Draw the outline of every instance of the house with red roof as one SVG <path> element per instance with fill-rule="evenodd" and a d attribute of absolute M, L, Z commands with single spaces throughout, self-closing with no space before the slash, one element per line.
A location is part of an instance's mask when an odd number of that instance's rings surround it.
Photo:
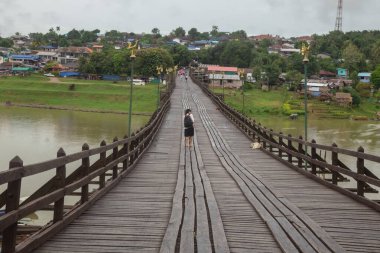
<path fill-rule="evenodd" d="M 213 65 L 208 65 L 207 68 L 207 74 L 209 78 L 210 82 L 209 86 L 212 87 L 238 88 L 242 87 L 242 81 L 239 75 L 239 72 L 237 67 L 229 67 Z"/>

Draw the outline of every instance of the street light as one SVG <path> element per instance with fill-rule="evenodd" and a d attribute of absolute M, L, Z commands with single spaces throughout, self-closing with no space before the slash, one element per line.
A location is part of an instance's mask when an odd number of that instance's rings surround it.
<path fill-rule="evenodd" d="M 131 50 L 131 56 L 130 54 L 131 62 L 131 77 L 130 96 L 130 101 L 128 119 L 129 117 L 128 124 L 128 137 L 132 136 L 131 135 L 131 131 L 132 113 L 132 109 L 133 91 L 133 78 L 134 72 L 133 74 L 134 68 L 134 61 L 136 57 L 136 52 L 138 48 L 138 41 L 136 41 L 134 45 L 130 42 L 128 42 L 128 46 L 127 48 Z"/>
<path fill-rule="evenodd" d="M 169 92 L 168 91 L 168 86 L 171 81 L 172 77 L 171 73 L 174 71 L 174 68 L 170 67 L 166 69 L 167 79 L 165 89 L 165 93 Z"/>
<path fill-rule="evenodd" d="M 243 105 L 242 110 L 242 114 L 245 115 L 245 95 L 244 90 L 245 92 L 244 81 L 244 70 L 239 70 L 239 72 L 242 82 L 242 97 L 243 101 L 242 99 Z"/>
<path fill-rule="evenodd" d="M 160 105 L 160 88 L 161 74 L 163 71 L 163 67 L 161 66 L 157 66 L 156 68 L 159 79 L 159 82 L 157 88 L 158 86 L 157 93 L 157 111 Z"/>
<path fill-rule="evenodd" d="M 307 65 L 309 61 L 308 57 L 310 49 L 310 46 L 308 46 L 305 44 L 302 45 L 301 54 L 305 57 L 303 58 L 304 68 L 304 92 L 305 92 L 304 96 L 304 100 L 305 120 L 304 124 L 305 132 L 305 141 L 306 143 L 308 138 L 307 127 L 308 122 L 307 105 L 308 100 L 307 87 Z M 305 154 L 307 157 L 307 145 L 305 145 Z M 307 163 L 305 160 L 305 170 L 307 170 Z"/>
<path fill-rule="evenodd" d="M 224 72 L 222 72 L 221 77 L 222 84 L 223 98 L 223 103 L 225 100 L 224 85 Z"/>

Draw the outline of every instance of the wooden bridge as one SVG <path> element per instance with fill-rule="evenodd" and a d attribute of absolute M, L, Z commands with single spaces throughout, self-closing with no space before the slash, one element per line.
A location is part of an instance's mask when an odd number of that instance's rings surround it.
<path fill-rule="evenodd" d="M 10 162 L 10 170 L 0 173 L 0 185 L 7 185 L 7 189 L 0 195 L 0 206 L 6 206 L 6 213 L 0 217 L 0 228 L 2 232 L 2 252 L 200 252 L 380 252 L 380 204 L 372 196 L 380 188 L 380 180 L 365 166 L 370 165 L 379 170 L 380 157 L 367 154 L 360 148 L 357 152 L 340 149 L 335 145 L 330 147 L 273 132 L 250 120 L 226 105 L 217 97 L 210 93 L 202 82 L 193 76 L 195 83 L 177 80 L 177 85 L 170 88 L 170 92 L 163 97 L 161 106 L 146 126 L 135 134 L 109 144 L 102 142 L 100 147 L 91 149 L 85 144 L 82 152 L 70 155 L 59 149 L 58 158 L 38 164 L 23 166 L 21 159 L 17 157 Z M 53 214 L 52 221 L 31 235 L 20 238 L 20 219 L 37 210 L 50 210 Z M 51 180 L 23 202 L 19 204 L 21 181 L 25 177 L 50 170 L 57 171 Z M 183 108 L 193 108 L 196 132 L 192 149 L 185 147 L 183 137 Z M 69 176 L 65 165 L 80 161 L 78 167 Z M 69 196 L 78 198 L 77 204 L 70 206 L 65 202 Z M 260 143 L 261 149 L 251 149 L 252 142 Z M 325 159 L 317 153 L 322 150 L 330 155 Z M 343 156 L 352 161 L 348 167 L 343 161 Z M 309 147 L 309 155 L 305 154 L 305 147 Z"/>

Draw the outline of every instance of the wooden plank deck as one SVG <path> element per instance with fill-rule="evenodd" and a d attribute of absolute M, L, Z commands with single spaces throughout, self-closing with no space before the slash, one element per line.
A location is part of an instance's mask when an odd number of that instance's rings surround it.
<path fill-rule="evenodd" d="M 218 111 L 216 107 L 191 80 L 187 82 L 178 80 L 172 99 L 171 108 L 155 141 L 134 170 L 116 187 L 63 231 L 34 252 L 203 252 L 380 252 L 380 217 L 379 213 L 292 170 L 259 150 L 251 150 L 249 140 Z M 182 134 L 183 108 L 191 107 L 195 116 L 196 135 L 193 149 L 185 151 Z"/>
<path fill-rule="evenodd" d="M 174 90 L 173 97 L 179 97 L 178 103 L 173 103 L 158 135 L 147 152 L 134 170 L 116 187 L 101 199 L 91 208 L 59 234 L 34 252 L 134 252 L 158 252 L 169 221 L 172 205 L 173 194 L 176 184 L 181 140 L 182 136 L 181 129 L 182 122 L 181 90 Z"/>
<path fill-rule="evenodd" d="M 378 226 L 380 219 L 380 213 L 355 201 L 350 198 L 335 191 L 325 187 L 310 179 L 305 177 L 265 154 L 259 150 L 250 150 L 250 141 L 219 112 L 216 107 L 201 91 L 198 87 L 194 87 L 193 91 L 204 105 L 213 121 L 231 149 L 233 153 L 236 153 L 243 162 L 248 165 L 248 169 L 251 173 L 255 173 L 261 177 L 278 192 L 280 192 L 285 198 L 308 216 L 325 231 L 347 252 L 380 252 L 380 226 Z"/>

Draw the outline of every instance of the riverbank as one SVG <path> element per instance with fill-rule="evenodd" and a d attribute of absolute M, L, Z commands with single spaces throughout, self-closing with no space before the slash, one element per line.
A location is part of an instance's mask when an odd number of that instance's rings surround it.
<path fill-rule="evenodd" d="M 297 92 L 290 92 L 285 89 L 281 88 L 280 89 L 268 91 L 263 91 L 259 89 L 251 89 L 244 92 L 244 112 L 248 117 L 269 116 L 287 117 L 291 114 L 295 113 L 299 115 L 304 114 L 304 100 Z M 308 100 L 308 113 L 309 117 L 317 119 L 324 119 L 328 118 L 335 119 L 347 119 L 370 120 L 376 119 L 376 114 L 380 109 L 380 104 L 376 104 L 375 100 L 367 99 L 362 99 L 362 102 L 359 107 L 345 107 L 334 104 L 333 102 L 329 103 L 319 101 L 316 97 Z M 243 94 L 240 90 L 232 89 L 224 89 L 225 99 L 226 103 L 242 112 L 243 110 Z M 212 91 L 217 94 L 223 94 L 223 88 L 213 88 Z"/>
<path fill-rule="evenodd" d="M 72 80 L 62 80 L 65 82 L 51 82 L 48 78 L 41 76 L 33 75 L 29 77 L 14 77 L 0 78 L 0 104 L 8 104 L 18 106 L 52 109 L 85 111 L 90 112 L 113 113 L 125 114 L 129 111 L 130 91 L 130 86 L 127 82 L 115 84 L 111 82 L 101 81 L 87 81 L 71 79 Z M 134 86 L 133 101 L 133 114 L 138 115 L 151 115 L 157 107 L 157 84 L 149 84 L 144 86 Z"/>

